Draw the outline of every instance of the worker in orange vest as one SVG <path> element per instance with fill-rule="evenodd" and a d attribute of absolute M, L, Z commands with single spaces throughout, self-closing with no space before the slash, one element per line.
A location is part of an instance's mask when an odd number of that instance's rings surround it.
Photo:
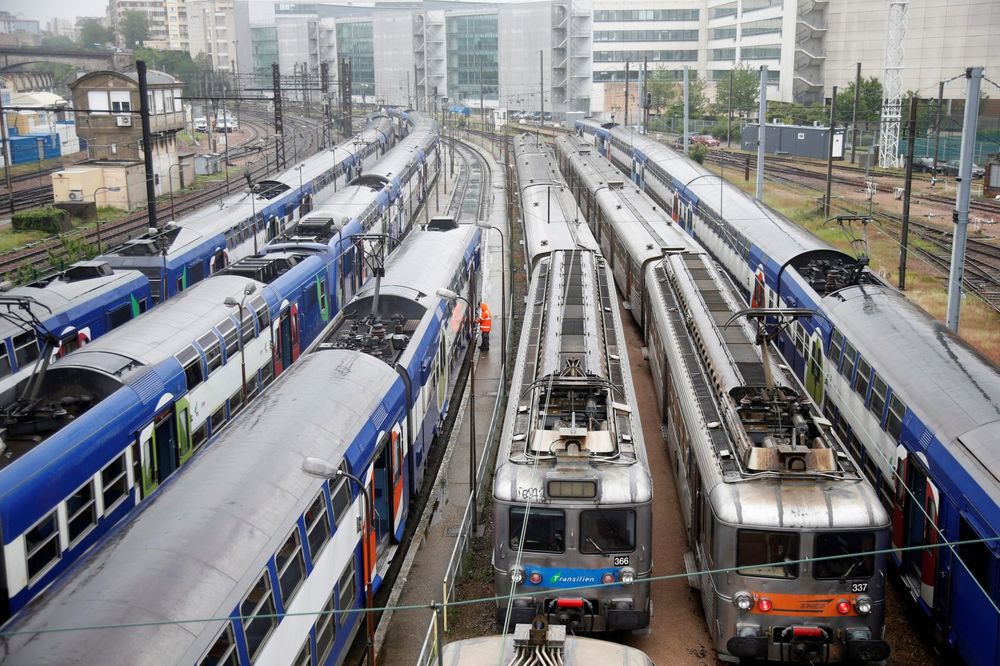
<path fill-rule="evenodd" d="M 489 335 L 491 331 L 492 323 L 491 313 L 485 302 L 481 302 L 480 305 L 481 312 L 480 313 L 479 324 L 482 342 L 481 343 L 481 349 L 487 351 L 489 350 Z"/>

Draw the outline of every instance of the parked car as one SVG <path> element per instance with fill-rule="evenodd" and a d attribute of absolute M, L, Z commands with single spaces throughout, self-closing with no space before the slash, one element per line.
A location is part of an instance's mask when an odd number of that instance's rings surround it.
<path fill-rule="evenodd" d="M 913 162 L 913 170 L 922 173 L 930 173 L 935 171 L 934 162 L 933 158 L 929 157 L 914 157 Z M 936 171 L 940 173 L 944 164 L 938 163 L 937 166 Z"/>
<path fill-rule="evenodd" d="M 691 143 L 699 143 L 711 148 L 719 147 L 722 143 L 717 139 L 710 135 L 694 135 L 690 139 Z"/>
<path fill-rule="evenodd" d="M 943 173 L 948 176 L 957 176 L 959 173 L 959 160 L 951 160 L 940 165 Z M 979 165 L 973 164 L 972 169 L 972 178 L 974 179 L 983 178 L 985 174 L 985 169 Z"/>
<path fill-rule="evenodd" d="M 203 117 L 198 117 L 193 119 L 193 126 L 195 131 L 200 132 L 207 132 L 209 128 L 207 118 Z"/>

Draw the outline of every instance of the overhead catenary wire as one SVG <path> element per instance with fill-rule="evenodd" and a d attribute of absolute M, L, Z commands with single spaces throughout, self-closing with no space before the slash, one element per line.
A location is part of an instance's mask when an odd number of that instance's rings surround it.
<path fill-rule="evenodd" d="M 365 607 L 356 608 L 247 615 L 236 615 L 232 614 L 194 618 L 180 618 L 121 623 L 97 624 L 29 629 L 0 630 L 0 638 L 4 638 L 84 631 L 120 630 L 173 625 L 184 625 L 235 620 L 243 621 L 261 618 L 312 617 L 363 614 L 369 610 Z M 794 564 L 803 564 L 895 553 L 996 542 L 1000 542 L 1000 536 L 904 547 L 864 550 L 827 556 L 780 560 L 764 563 L 755 563 L 755 566 L 784 566 Z M 453 601 L 443 604 L 439 602 L 393 606 L 373 607 L 372 612 L 427 611 L 439 606 L 460 607 L 508 600 L 508 594 Z M 648 583 L 681 579 L 689 578 L 687 570 L 639 579 L 635 582 Z M 560 589 L 565 592 L 621 586 L 620 582 L 568 586 Z M 739 573 L 740 565 L 728 566 L 698 571 L 699 575 Z M 512 598 L 532 598 L 543 595 L 551 594 L 551 590 L 542 589 L 515 593 Z"/>

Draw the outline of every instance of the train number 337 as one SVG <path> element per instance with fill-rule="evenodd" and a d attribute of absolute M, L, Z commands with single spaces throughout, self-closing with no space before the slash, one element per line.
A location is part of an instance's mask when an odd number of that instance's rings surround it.
<path fill-rule="evenodd" d="M 851 593 L 859 593 L 866 592 L 868 587 L 868 582 L 862 583 L 852 583 L 851 588 Z"/>

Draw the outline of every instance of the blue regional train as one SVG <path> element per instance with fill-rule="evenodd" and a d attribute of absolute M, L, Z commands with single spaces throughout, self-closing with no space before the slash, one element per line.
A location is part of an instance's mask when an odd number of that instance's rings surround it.
<path fill-rule="evenodd" d="M 336 146 L 332 153 L 323 150 L 272 178 L 254 182 L 247 193 L 232 194 L 215 204 L 207 205 L 176 221 L 167 222 L 162 228 L 151 228 L 145 233 L 108 250 L 101 258 L 115 268 L 139 270 L 149 278 L 154 302 L 159 302 L 179 293 L 223 268 L 227 265 L 253 253 L 296 221 L 310 209 L 316 197 L 323 193 L 362 169 L 366 158 L 386 151 L 403 128 L 404 113 L 373 114 L 365 131 Z M 242 189 L 238 181 L 234 187 Z"/>
<path fill-rule="evenodd" d="M 299 363 L 276 382 L 187 467 L 97 545 L 93 552 L 5 626 L 6 661 L 11 664 L 115 663 L 198 664 L 340 664 L 363 620 L 366 586 L 378 591 L 390 555 L 406 527 L 409 503 L 419 491 L 432 437 L 447 414 L 461 359 L 470 342 L 470 319 L 479 312 L 435 296 L 438 287 L 448 288 L 477 304 L 481 230 L 470 224 L 448 229 L 412 231 L 385 263 L 385 273 L 377 289 L 370 281 Z M 314 457 L 347 474 L 323 481 L 302 472 L 307 457 Z M 93 626 L 82 631 L 30 633 L 41 628 Z M 367 515 L 359 483 L 375 505 Z M 177 624 L 173 620 L 207 618 L 204 622 Z"/>
<path fill-rule="evenodd" d="M 739 285 L 751 306 L 809 308 L 819 315 L 801 319 L 776 339 L 780 352 L 860 462 L 892 518 L 893 559 L 915 602 L 930 617 L 941 637 L 969 664 L 995 665 L 1000 659 L 1000 481 L 997 470 L 997 443 L 1000 439 L 1000 369 L 864 266 L 866 262 L 835 249 L 728 183 L 711 182 L 718 176 L 650 138 L 617 126 L 585 120 L 576 122 L 577 133 L 589 138 L 602 154 L 622 169 L 723 265 Z"/>
<path fill-rule="evenodd" d="M 404 234 L 410 221 L 392 216 L 402 195 L 424 199 L 437 172 L 437 125 L 419 114 L 408 114 L 409 136 L 396 147 L 418 166 L 408 171 L 422 176 L 398 183 L 393 195 L 371 180 L 343 187 L 299 222 L 294 236 L 281 237 L 259 254 L 244 258 L 115 331 L 52 364 L 39 379 L 38 390 L 26 395 L 23 383 L 0 394 L 8 418 L 3 436 L 9 454 L 0 460 L 0 534 L 2 541 L 3 618 L 19 610 L 191 457 L 275 377 L 289 368 L 363 283 L 365 253 L 391 251 L 397 238 L 370 235 Z M 382 159 L 397 163 L 396 149 Z"/>

